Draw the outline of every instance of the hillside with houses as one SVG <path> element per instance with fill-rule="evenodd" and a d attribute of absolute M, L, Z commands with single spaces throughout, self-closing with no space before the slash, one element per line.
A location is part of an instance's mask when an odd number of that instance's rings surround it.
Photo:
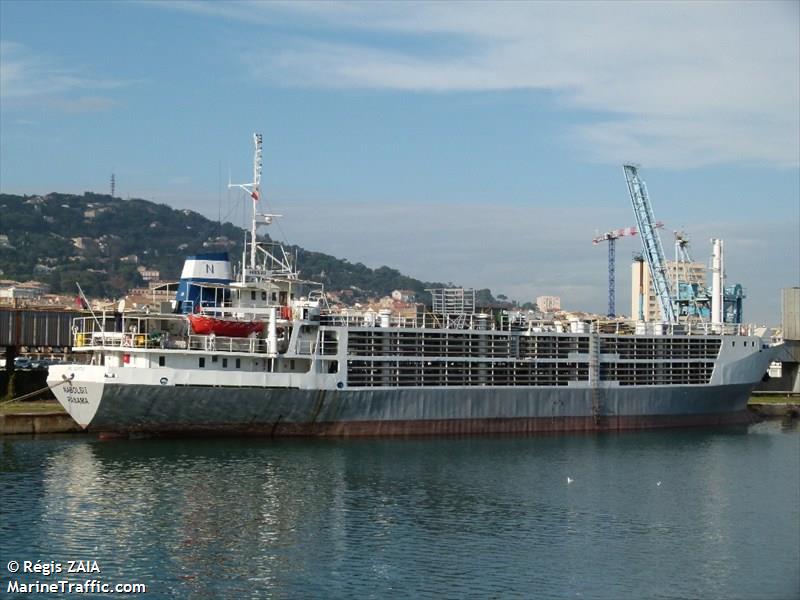
<path fill-rule="evenodd" d="M 206 251 L 228 251 L 234 263 L 241 256 L 244 231 L 231 223 L 218 223 L 190 210 L 182 210 L 140 199 L 124 199 L 88 192 L 81 195 L 53 193 L 41 196 L 0 195 L 0 288 L 19 298 L 43 296 L 74 298 L 77 281 L 90 297 L 114 300 L 127 297 L 170 293 L 168 283 L 178 280 L 185 256 Z M 347 305 L 390 301 L 404 304 L 427 301 L 426 288 L 445 287 L 443 283 L 419 281 L 387 266 L 375 268 L 288 244 L 287 251 L 296 256 L 302 277 L 323 283 L 331 301 Z M 477 299 L 481 305 L 513 304 L 496 300 L 486 288 L 478 292 Z"/>

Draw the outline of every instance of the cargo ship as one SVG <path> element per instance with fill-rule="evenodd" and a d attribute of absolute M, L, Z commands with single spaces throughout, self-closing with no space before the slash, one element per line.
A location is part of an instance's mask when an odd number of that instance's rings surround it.
<path fill-rule="evenodd" d="M 717 322 L 651 322 L 595 319 L 562 321 L 532 319 L 522 314 L 480 312 L 471 289 L 430 289 L 430 304 L 402 317 L 387 311 L 333 310 L 327 305 L 322 285 L 303 279 L 280 244 L 259 242 L 256 229 L 279 216 L 257 212 L 260 195 L 261 135 L 255 134 L 254 182 L 238 185 L 254 199 L 252 225 L 242 266 L 235 278 L 226 253 L 199 254 L 187 258 L 176 297 L 168 312 L 124 313 L 113 318 L 95 314 L 74 320 L 73 351 L 88 354 L 87 364 L 55 365 L 49 368 L 48 383 L 61 404 L 80 426 L 95 432 L 119 434 L 222 434 L 284 436 L 327 436 L 526 433 L 632 429 L 741 423 L 749 419 L 746 405 L 751 391 L 765 373 L 775 349 L 750 326 Z M 633 199 L 646 193 L 640 180 L 628 178 Z"/>

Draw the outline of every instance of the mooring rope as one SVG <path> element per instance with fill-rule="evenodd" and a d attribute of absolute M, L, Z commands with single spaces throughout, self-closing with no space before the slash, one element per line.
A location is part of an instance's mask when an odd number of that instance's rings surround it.
<path fill-rule="evenodd" d="M 17 401 L 21 401 L 31 397 L 33 397 L 46 391 L 54 388 L 58 386 L 66 384 L 71 382 L 74 377 L 74 373 L 69 378 L 65 378 L 63 381 L 45 387 L 30 393 L 14 398 L 0 402 L 0 406 L 12 403 Z"/>

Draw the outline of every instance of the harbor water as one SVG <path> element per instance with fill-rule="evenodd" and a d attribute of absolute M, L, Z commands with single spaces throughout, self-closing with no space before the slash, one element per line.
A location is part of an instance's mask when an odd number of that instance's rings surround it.
<path fill-rule="evenodd" d="M 126 597 L 223 598 L 614 598 L 792 599 L 800 597 L 800 432 L 796 423 L 774 421 L 738 428 L 525 437 L 307 440 L 237 439 L 170 439 L 100 440 L 87 436 L 0 438 L 0 572 L 4 596 L 12 585 L 66 581 L 146 584 L 147 592 Z M 70 561 L 88 561 L 90 573 L 23 573 L 25 561 L 60 565 L 66 572 Z"/>

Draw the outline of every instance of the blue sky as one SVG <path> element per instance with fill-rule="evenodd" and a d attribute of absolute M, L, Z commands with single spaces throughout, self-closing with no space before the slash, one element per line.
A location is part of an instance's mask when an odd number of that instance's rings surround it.
<path fill-rule="evenodd" d="M 670 255 L 672 229 L 689 232 L 697 260 L 707 261 L 712 235 L 725 239 L 728 282 L 741 282 L 747 289 L 746 318 L 778 324 L 780 287 L 800 285 L 800 19 L 797 2 L 523 3 L 55 2 L 0 1 L 0 191 L 14 193 L 106 191 L 113 169 L 119 196 L 141 197 L 241 222 L 242 195 L 223 189 L 229 177 L 244 182 L 251 171 L 252 131 L 264 133 L 264 191 L 271 209 L 285 215 L 274 236 L 373 266 L 387 264 L 419 278 L 493 289 L 525 302 L 539 294 L 558 294 L 567 307 L 603 312 L 606 301 L 606 249 L 590 245 L 596 232 L 635 224 L 620 164 L 628 160 L 641 164 Z M 632 238 L 618 243 L 618 311 L 629 312 L 629 259 L 640 243 Z"/>

